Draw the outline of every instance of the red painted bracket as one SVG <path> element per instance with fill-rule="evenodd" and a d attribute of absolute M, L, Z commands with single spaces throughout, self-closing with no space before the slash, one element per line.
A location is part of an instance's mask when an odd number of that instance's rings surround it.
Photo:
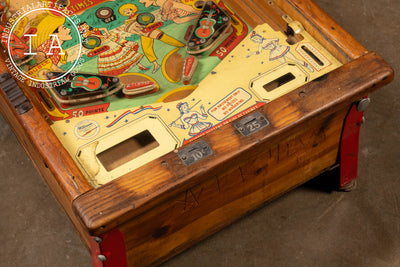
<path fill-rule="evenodd" d="M 125 243 L 124 236 L 118 229 L 114 229 L 98 237 L 91 237 L 90 239 L 93 267 L 116 267 L 114 266 L 123 267 L 127 267 L 127 261 Z"/>
<path fill-rule="evenodd" d="M 340 148 L 340 188 L 345 186 L 357 178 L 358 174 L 358 167 L 359 145 L 359 137 L 360 129 L 363 119 L 364 111 L 359 109 L 359 103 L 353 103 L 349 112 L 346 117 L 344 124 L 341 141 Z"/>

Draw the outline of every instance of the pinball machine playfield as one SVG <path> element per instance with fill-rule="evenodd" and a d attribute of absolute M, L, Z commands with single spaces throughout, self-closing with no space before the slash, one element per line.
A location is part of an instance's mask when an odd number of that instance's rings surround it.
<path fill-rule="evenodd" d="M 1 110 L 39 171 L 70 218 L 92 255 L 94 266 L 142 266 L 160 263 L 227 225 L 264 203 L 303 183 L 328 169 L 339 166 L 338 185 L 344 188 L 354 183 L 357 173 L 358 137 L 363 111 L 369 102 L 367 95 L 393 79 L 392 69 L 376 54 L 365 49 L 311 1 L 287 0 L 263 1 L 246 1 L 144 0 L 105 1 L 101 0 L 20 1 L 1 3 L 2 59 L 0 81 Z"/>

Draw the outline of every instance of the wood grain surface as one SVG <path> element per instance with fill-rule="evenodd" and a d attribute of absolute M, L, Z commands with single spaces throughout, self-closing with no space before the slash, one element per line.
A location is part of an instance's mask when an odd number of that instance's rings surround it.
<path fill-rule="evenodd" d="M 330 73 L 326 79 L 309 83 L 274 101 L 265 106 L 262 111 L 271 123 L 270 127 L 246 139 L 238 135 L 233 126 L 228 125 L 209 134 L 204 138 L 214 150 L 214 156 L 187 168 L 183 167 L 178 157 L 172 152 L 151 162 L 134 172 L 119 178 L 114 181 L 87 193 L 74 200 L 74 207 L 86 226 L 89 232 L 94 235 L 99 234 L 118 226 L 121 221 L 126 221 L 164 201 L 172 195 L 188 189 L 192 185 L 202 182 L 212 174 L 222 173 L 240 163 L 251 154 L 258 154 L 265 143 L 276 143 L 299 130 L 295 127 L 306 127 L 316 118 L 323 118 L 337 112 L 368 93 L 391 81 L 393 73 L 391 68 L 378 56 L 374 53 L 370 53 L 353 61 Z M 224 143 L 219 139 L 224 136 Z M 164 161 L 168 164 L 160 164 Z"/>
<path fill-rule="evenodd" d="M 37 100 L 24 85 L 19 85 L 34 106 L 30 111 L 18 116 L 1 89 L 0 92 L 0 109 L 37 168 L 76 227 L 85 244 L 89 246 L 89 235 L 96 236 L 115 228 L 124 233 L 128 259 L 131 265 L 144 265 L 157 263 L 170 257 L 234 221 L 268 200 L 274 198 L 314 177 L 337 162 L 340 137 L 344 118 L 351 104 L 371 92 L 390 82 L 393 78 L 393 70 L 376 54 L 368 51 L 310 0 L 278 0 L 272 1 L 252 0 L 244 1 L 226 0 L 230 7 L 252 26 L 268 22 L 277 30 L 285 31 L 286 25 L 281 15 L 286 14 L 302 23 L 305 29 L 345 65 L 321 78 L 309 83 L 266 105 L 259 110 L 269 121 L 271 125 L 245 138 L 230 123 L 202 137 L 213 149 L 213 155 L 187 168 L 178 157 L 176 151 L 167 154 L 126 175 L 95 189 L 89 185 L 72 159 L 52 132 Z M 31 3 L 25 0 L 20 0 L 12 3 L 14 8 Z M 0 68 L 4 73 L 7 69 L 1 60 Z"/>

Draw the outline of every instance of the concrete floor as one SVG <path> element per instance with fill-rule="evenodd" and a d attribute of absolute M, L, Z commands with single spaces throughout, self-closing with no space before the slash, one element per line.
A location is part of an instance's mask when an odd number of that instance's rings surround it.
<path fill-rule="evenodd" d="M 349 194 L 329 190 L 324 183 L 324 177 L 318 178 L 276 200 L 169 261 L 164 266 L 354 266 L 370 266 L 377 267 L 400 266 L 400 103 L 398 78 L 393 83 L 372 95 L 372 104 L 365 113 L 367 121 L 362 128 L 360 147 L 359 180 L 357 189 Z M 34 168 L 8 126 L 0 116 L 0 237 L 0 266 L 91 266 L 91 259 L 70 222 Z M 314 0 L 369 50 L 378 52 L 399 74 L 400 70 L 400 1 L 396 0 Z"/>

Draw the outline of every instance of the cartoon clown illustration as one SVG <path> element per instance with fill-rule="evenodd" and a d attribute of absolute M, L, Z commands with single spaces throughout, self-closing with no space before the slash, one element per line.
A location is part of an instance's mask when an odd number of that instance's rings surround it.
<path fill-rule="evenodd" d="M 305 68 L 310 72 L 314 72 L 314 69 L 308 64 L 304 61 L 300 60 L 293 55 L 290 51 L 290 47 L 285 45 L 279 45 L 279 38 L 265 38 L 253 31 L 250 36 L 250 40 L 254 42 L 259 44 L 257 51 L 252 52 L 247 55 L 247 57 L 254 55 L 259 55 L 264 50 L 270 50 L 269 56 L 269 60 L 272 61 L 276 60 L 284 64 L 287 60 L 297 63 L 301 66 Z"/>
<path fill-rule="evenodd" d="M 212 123 L 208 122 L 202 122 L 198 120 L 207 120 L 208 114 L 206 113 L 203 105 L 200 106 L 200 113 L 196 111 L 192 111 L 187 102 L 183 103 L 179 102 L 176 107 L 180 112 L 181 116 L 177 119 L 180 120 L 182 124 L 177 124 L 175 120 L 169 125 L 175 127 L 182 129 L 189 129 L 189 136 L 195 136 L 208 129 L 212 128 Z"/>

